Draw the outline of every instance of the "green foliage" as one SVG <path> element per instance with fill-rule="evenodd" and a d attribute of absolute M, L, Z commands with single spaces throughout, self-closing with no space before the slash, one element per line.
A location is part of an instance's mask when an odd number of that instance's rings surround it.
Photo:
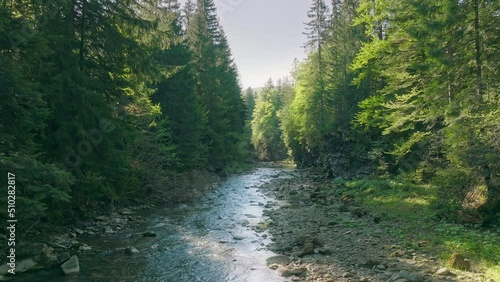
<path fill-rule="evenodd" d="M 54 222 L 92 213 L 138 197 L 151 197 L 172 186 L 168 184 L 172 174 L 200 168 L 207 169 L 221 168 L 248 154 L 244 134 L 245 106 L 241 97 L 236 67 L 233 62 L 228 44 L 218 22 L 213 1 L 198 1 L 189 24 L 182 27 L 180 4 L 175 0 L 161 1 L 157 0 L 120 2 L 105 0 L 101 1 L 31 1 L 4 2 L 0 7 L 0 109 L 0 169 L 17 175 L 21 184 L 18 193 L 23 219 L 30 221 L 39 220 Z"/>
<path fill-rule="evenodd" d="M 441 186 L 417 185 L 401 180 L 379 179 L 366 179 L 353 181 L 335 180 L 326 191 L 338 196 L 354 199 L 363 209 L 367 209 L 369 213 L 382 218 L 382 224 L 387 224 L 388 230 L 413 247 L 417 242 L 425 241 L 429 244 L 426 248 L 437 253 L 444 262 L 449 259 L 450 255 L 455 252 L 466 254 L 478 267 L 496 274 L 494 266 L 500 262 L 500 247 L 496 243 L 499 239 L 498 233 L 453 223 L 438 220 L 444 217 L 442 210 L 437 209 L 436 201 L 440 202 L 448 198 L 441 196 L 442 190 Z M 461 180 L 465 180 L 468 176 L 461 173 L 456 173 L 457 183 Z"/>
<path fill-rule="evenodd" d="M 269 161 L 276 161 L 285 159 L 287 155 L 287 151 L 283 142 L 281 128 L 278 113 L 281 109 L 283 102 L 279 92 L 280 87 L 275 87 L 271 79 L 269 80 L 263 90 L 259 95 L 257 99 L 253 115 L 252 126 L 252 142 L 257 156 L 260 160 Z"/>
<path fill-rule="evenodd" d="M 323 1 L 314 1 L 308 15 L 311 20 L 306 26 L 308 53 L 306 60 L 297 64 L 293 74 L 295 92 L 277 113 L 278 121 L 272 118 L 270 105 L 257 107 L 254 122 L 260 128 L 274 129 L 281 136 L 295 162 L 300 166 L 322 166 L 333 177 L 345 176 L 349 177 L 373 174 L 404 177 L 408 180 L 425 184 L 432 183 L 441 187 L 442 209 L 449 219 L 464 218 L 463 213 L 473 215 L 485 224 L 492 224 L 500 210 L 499 123 L 498 37 L 493 27 L 499 24 L 498 12 L 500 5 L 494 1 L 453 1 L 449 0 L 431 1 L 373 1 L 369 0 L 343 1 L 333 0 L 331 15 Z M 261 130 L 254 134 L 254 145 L 267 144 Z M 475 202 L 475 212 L 468 211 L 467 202 Z"/>

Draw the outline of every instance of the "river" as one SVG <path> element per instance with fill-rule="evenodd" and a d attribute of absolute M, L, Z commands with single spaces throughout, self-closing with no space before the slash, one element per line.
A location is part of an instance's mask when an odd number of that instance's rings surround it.
<path fill-rule="evenodd" d="M 113 235 L 78 238 L 93 248 L 92 252 L 77 253 L 80 261 L 81 272 L 78 276 L 66 277 L 57 270 L 48 270 L 19 277 L 19 281 L 167 281 L 177 282 L 186 281 L 192 282 L 245 281 L 251 282 L 284 281 L 282 277 L 266 267 L 266 258 L 276 255 L 265 248 L 271 243 L 271 235 L 264 230 L 269 218 L 263 215 L 264 208 L 276 208 L 280 205 L 275 199 L 264 196 L 259 189 L 264 184 L 278 178 L 290 177 L 291 169 L 277 168 L 260 168 L 250 172 L 230 177 L 216 188 L 192 204 L 182 204 L 160 207 L 137 214 L 144 220 L 129 223 L 125 229 Z M 139 250 L 140 254 L 130 255 L 116 249 L 132 246 Z M 146 230 L 155 232 L 157 236 L 153 238 L 147 238 L 140 235 Z"/>

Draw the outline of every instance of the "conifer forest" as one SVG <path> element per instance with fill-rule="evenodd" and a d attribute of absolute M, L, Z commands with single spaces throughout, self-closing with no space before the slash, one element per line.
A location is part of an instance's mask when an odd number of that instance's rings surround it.
<path fill-rule="evenodd" d="M 257 185 L 265 196 L 291 202 L 280 211 L 299 222 L 314 221 L 317 213 L 294 215 L 295 205 L 319 206 L 325 216 L 347 205 L 356 220 L 370 218 L 370 224 L 394 224 L 383 237 L 412 242 L 412 248 L 438 252 L 435 264 L 447 263 L 450 270 L 412 271 L 410 276 L 391 271 L 390 263 L 379 262 L 349 270 L 340 264 L 339 276 L 315 275 L 316 264 L 307 265 L 307 256 L 342 256 L 342 246 L 319 243 L 315 236 L 330 238 L 330 229 L 360 227 L 350 219 L 318 223 L 318 235 L 295 231 L 315 238 L 283 249 L 268 247 L 269 251 L 290 257 L 293 263 L 276 261 L 279 280 L 254 267 L 260 278 L 236 280 L 247 272 L 211 275 L 224 267 L 217 267 L 201 276 L 163 276 L 150 267 L 133 274 L 125 271 L 110 279 L 86 273 L 85 249 L 68 247 L 69 253 L 80 258 L 79 281 L 288 281 L 281 277 L 297 277 L 296 281 L 500 281 L 500 35 L 500 1 L 486 0 L 306 0 L 310 8 L 301 12 L 308 17 L 301 30 L 304 58 L 290 58 L 291 73 L 261 82 L 262 87 L 245 85 L 220 16 L 220 5 L 229 0 L 0 0 L 0 199 L 0 221 L 9 228 L 0 231 L 0 262 L 8 266 L 12 250 L 7 238 L 15 236 L 19 272 L 23 246 L 48 234 L 117 234 L 125 226 L 104 225 L 102 217 L 125 216 L 125 221 L 132 221 L 129 208 L 139 206 L 176 208 L 192 202 L 195 210 L 178 213 L 202 218 L 192 220 L 215 226 L 231 216 L 221 212 L 204 218 L 203 201 L 215 189 L 216 207 L 251 201 L 256 207 L 270 209 L 271 223 L 258 223 L 253 230 L 268 232 L 271 246 L 287 245 L 285 219 L 276 220 L 275 200 L 261 201 L 249 194 Z M 250 242 L 248 234 L 225 225 L 216 230 L 233 231 L 229 242 Z M 237 192 L 224 191 L 253 175 L 261 179 Z M 57 281 L 38 273 L 19 281 Z M 141 238 L 162 237 L 162 232 L 148 229 Z M 125 254 L 145 253 L 139 245 L 125 249 Z M 346 259 L 367 256 L 345 250 Z M 392 259 L 406 257 L 393 248 Z M 295 4 L 291 1 L 283 6 L 283 13 Z M 190 257 L 181 251 L 169 257 Z M 288 276 L 277 265 L 288 265 Z M 248 53 L 247 57 L 258 57 L 260 53 Z M 218 237 L 218 246 L 228 243 Z M 10 277 L 0 269 L 0 278 Z M 288 182 L 283 175 L 297 179 Z"/>

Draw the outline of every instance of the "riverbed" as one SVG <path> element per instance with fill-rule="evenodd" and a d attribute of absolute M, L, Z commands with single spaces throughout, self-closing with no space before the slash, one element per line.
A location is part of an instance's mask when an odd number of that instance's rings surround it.
<path fill-rule="evenodd" d="M 80 261 L 81 272 L 76 276 L 65 277 L 59 269 L 40 271 L 17 277 L 16 281 L 178 281 L 246 281 L 251 282 L 274 281 L 285 281 L 277 273 L 266 266 L 266 258 L 276 255 L 267 249 L 271 242 L 271 235 L 262 227 L 269 223 L 269 218 L 263 215 L 264 209 L 277 209 L 280 203 L 270 195 L 265 196 L 260 190 L 261 186 L 279 178 L 289 178 L 294 170 L 282 168 L 259 168 L 247 173 L 230 177 L 213 190 L 198 200 L 190 204 L 182 204 L 157 207 L 152 210 L 140 212 L 134 216 L 141 219 L 130 223 L 116 234 L 95 236 L 84 236 L 77 238 L 92 247 L 92 251 L 76 253 Z M 140 253 L 129 255 L 122 250 L 127 247 L 135 247 Z M 141 235 L 146 231 L 154 232 L 157 237 L 145 237 Z"/>

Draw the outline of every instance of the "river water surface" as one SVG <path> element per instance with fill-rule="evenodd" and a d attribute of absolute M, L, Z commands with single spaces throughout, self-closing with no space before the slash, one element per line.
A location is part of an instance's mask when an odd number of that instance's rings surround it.
<path fill-rule="evenodd" d="M 279 168 L 260 168 L 251 172 L 230 177 L 215 189 L 193 204 L 188 205 L 184 204 L 162 207 L 139 214 L 144 220 L 129 223 L 125 229 L 114 235 L 94 237 L 83 237 L 78 239 L 93 247 L 92 252 L 77 254 L 80 260 L 81 274 L 73 277 L 64 277 L 58 270 L 34 273 L 24 277 L 20 281 L 152 281 L 192 282 L 199 281 L 208 282 L 237 281 L 260 282 L 284 280 L 266 266 L 266 258 L 276 255 L 266 249 L 271 237 L 263 227 L 269 219 L 263 215 L 264 207 L 277 207 L 279 203 L 275 199 L 264 196 L 259 190 L 260 186 L 276 178 L 290 177 L 291 170 Z M 115 250 L 132 245 L 141 252 L 131 256 Z M 153 231 L 158 235 L 153 238 L 147 238 L 140 235 L 145 231 Z"/>

